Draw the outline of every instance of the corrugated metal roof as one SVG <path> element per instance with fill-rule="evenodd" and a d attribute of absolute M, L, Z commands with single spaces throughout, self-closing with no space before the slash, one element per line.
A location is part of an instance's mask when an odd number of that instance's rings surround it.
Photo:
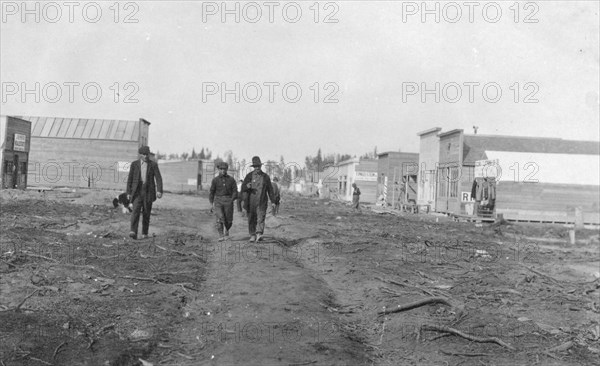
<path fill-rule="evenodd" d="M 36 117 L 32 116 L 20 116 L 19 118 L 32 122 L 32 137 L 46 137 L 90 139 L 103 139 L 129 141 L 137 141 L 137 135 L 139 132 L 139 121 L 90 119 L 75 118 Z"/>
<path fill-rule="evenodd" d="M 490 174 L 494 174 L 499 175 L 495 178 L 500 181 L 510 181 L 532 183 L 548 183 L 563 184 L 586 185 L 600 185 L 600 155 L 562 154 L 497 151 L 485 150 L 488 159 L 498 159 L 501 170 L 500 172 L 492 170 Z"/>
<path fill-rule="evenodd" d="M 478 160 L 490 159 L 486 154 L 486 150 L 491 151 L 524 152 L 552 154 L 569 154 L 592 155 L 600 155 L 600 143 L 592 141 L 585 141 L 565 140 L 558 138 L 546 138 L 507 136 L 464 135 L 463 160 L 463 164 L 471 165 Z"/>

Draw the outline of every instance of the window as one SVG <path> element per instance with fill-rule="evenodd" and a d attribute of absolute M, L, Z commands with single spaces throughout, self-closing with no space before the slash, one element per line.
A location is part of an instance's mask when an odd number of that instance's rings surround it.
<path fill-rule="evenodd" d="M 460 178 L 459 169 L 460 168 L 456 166 L 454 167 L 446 168 L 449 169 L 449 197 L 455 198 L 458 197 L 458 190 Z"/>
<path fill-rule="evenodd" d="M 448 184 L 449 168 L 438 168 L 438 197 L 447 197 L 448 195 Z"/>

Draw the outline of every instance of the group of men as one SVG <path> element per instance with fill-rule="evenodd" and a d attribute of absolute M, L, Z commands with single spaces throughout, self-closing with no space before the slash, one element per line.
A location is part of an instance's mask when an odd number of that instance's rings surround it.
<path fill-rule="evenodd" d="M 251 159 L 253 171 L 247 174 L 241 183 L 239 192 L 234 178 L 227 174 L 229 164 L 222 162 L 217 165 L 219 175 L 212 180 L 209 192 L 209 200 L 212 207 L 210 211 L 216 214 L 216 227 L 219 234 L 219 241 L 229 240 L 229 230 L 233 224 L 234 201 L 238 201 L 238 212 L 242 212 L 242 207 L 246 213 L 250 238 L 249 242 L 261 241 L 263 237 L 268 204 L 271 200 L 273 216 L 277 214 L 280 202 L 280 194 L 276 176 L 272 182 L 269 175 L 262 171 L 262 165 L 260 157 L 256 156 Z"/>
<path fill-rule="evenodd" d="M 262 165 L 260 157 L 256 156 L 251 159 L 253 171 L 247 174 L 241 184 L 239 193 L 235 179 L 228 174 L 228 164 L 224 162 L 219 163 L 217 167 L 219 174 L 212 180 L 210 189 L 209 198 L 212 213 L 216 215 L 216 225 L 219 236 L 219 241 L 227 240 L 229 236 L 229 231 L 233 223 L 234 201 L 238 201 L 238 212 L 242 212 L 242 206 L 246 213 L 250 237 L 249 242 L 261 241 L 264 233 L 265 221 L 269 201 L 271 202 L 273 216 L 278 213 L 280 201 L 280 193 L 277 176 L 271 181 L 270 176 L 261 170 Z M 125 194 L 116 199 L 118 205 L 122 201 L 123 206 L 131 208 L 131 216 L 129 236 L 133 239 L 137 239 L 140 214 L 142 215 L 142 238 L 148 238 L 150 218 L 153 202 L 163 194 L 162 177 L 157 163 L 149 159 L 150 151 L 149 146 L 143 146 L 139 148 L 140 159 L 131 163 L 128 176 Z"/>

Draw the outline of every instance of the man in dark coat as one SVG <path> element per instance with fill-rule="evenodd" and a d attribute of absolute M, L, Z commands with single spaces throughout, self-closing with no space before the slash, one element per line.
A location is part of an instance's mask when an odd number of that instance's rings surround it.
<path fill-rule="evenodd" d="M 229 237 L 229 229 L 231 228 L 233 220 L 233 201 L 238 199 L 237 185 L 234 178 L 227 174 L 228 164 L 224 162 L 222 162 L 217 165 L 220 174 L 212 180 L 210 189 L 209 198 L 212 207 L 211 211 L 215 212 L 216 218 L 216 225 L 219 236 L 219 241 L 227 240 Z"/>
<path fill-rule="evenodd" d="M 149 146 L 143 146 L 139 148 L 140 159 L 132 162 L 130 166 L 126 191 L 129 199 L 133 204 L 133 209 L 129 236 L 133 239 L 137 239 L 140 212 L 142 212 L 142 234 L 143 238 L 147 238 L 148 234 L 152 205 L 156 198 L 161 198 L 163 193 L 162 178 L 157 163 L 149 159 L 150 151 Z"/>
<path fill-rule="evenodd" d="M 247 174 L 242 185 L 242 192 L 246 194 L 244 202 L 248 217 L 248 222 L 250 238 L 249 242 L 261 241 L 264 232 L 265 220 L 269 199 L 273 205 L 275 201 L 272 184 L 269 176 L 261 170 L 262 164 L 259 157 L 255 156 L 252 160 L 253 171 Z"/>

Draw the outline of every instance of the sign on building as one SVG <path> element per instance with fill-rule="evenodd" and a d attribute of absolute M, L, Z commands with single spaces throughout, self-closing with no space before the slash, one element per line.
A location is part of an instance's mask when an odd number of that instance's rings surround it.
<path fill-rule="evenodd" d="M 461 202 L 474 202 L 474 200 L 472 196 L 471 197 L 471 192 L 463 192 L 465 191 L 461 192 Z"/>
<path fill-rule="evenodd" d="M 354 180 L 357 181 L 369 181 L 376 182 L 377 180 L 377 172 L 376 172 L 375 172 L 355 171 L 355 175 Z"/>
<path fill-rule="evenodd" d="M 498 159 L 489 159 L 487 160 L 481 160 L 475 161 L 474 174 L 474 178 L 495 178 L 501 176 L 502 172 L 501 171 L 500 164 Z"/>
<path fill-rule="evenodd" d="M 21 134 L 17 134 L 15 133 L 14 137 L 14 141 L 13 150 L 16 151 L 25 151 L 25 149 L 26 135 Z"/>

